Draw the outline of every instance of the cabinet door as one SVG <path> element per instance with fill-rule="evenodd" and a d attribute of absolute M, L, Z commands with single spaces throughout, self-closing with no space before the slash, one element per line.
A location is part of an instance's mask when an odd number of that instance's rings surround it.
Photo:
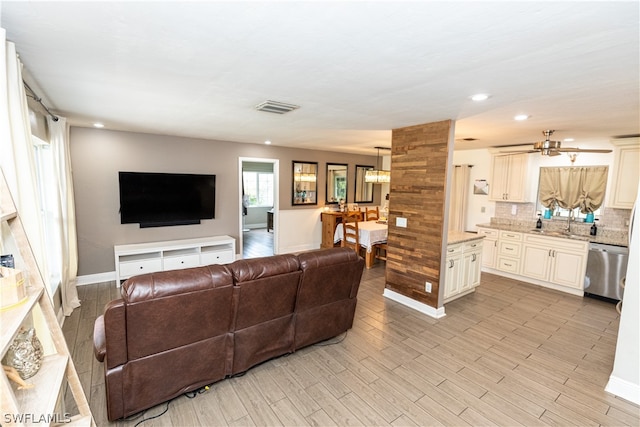
<path fill-rule="evenodd" d="M 460 291 L 460 287 L 462 268 L 462 259 L 461 255 L 455 255 L 446 258 L 447 265 L 447 269 L 445 275 L 445 283 L 444 298 L 446 299 L 459 293 Z"/>
<path fill-rule="evenodd" d="M 483 242 L 482 259 L 482 266 L 488 268 L 495 268 L 496 264 L 497 254 L 497 240 L 486 240 Z"/>
<path fill-rule="evenodd" d="M 549 267 L 551 260 L 551 255 L 552 251 L 549 247 L 525 245 L 524 247 L 522 261 L 523 261 L 521 275 L 537 279 L 547 281 L 549 277 Z"/>
<path fill-rule="evenodd" d="M 464 252 L 463 265 L 464 265 L 463 274 L 460 286 L 460 292 L 463 292 L 471 288 L 478 286 L 480 282 L 481 264 L 481 251 L 468 252 Z"/>
<path fill-rule="evenodd" d="M 616 147 L 613 174 L 613 180 L 611 186 L 611 194 L 607 207 L 626 209 L 632 209 L 635 202 L 638 190 L 640 155 L 640 146 L 635 145 L 625 146 Z"/>
<path fill-rule="evenodd" d="M 489 196 L 489 200 L 498 201 L 504 201 L 506 198 L 506 187 L 508 178 L 509 166 L 509 155 L 494 155 L 492 161 L 492 166 Z"/>
<path fill-rule="evenodd" d="M 527 202 L 525 195 L 528 158 L 526 152 L 525 154 L 509 155 L 509 166 L 505 190 L 507 197 L 505 198 L 509 201 L 520 202 Z"/>
<path fill-rule="evenodd" d="M 584 289 L 584 278 L 586 267 L 586 255 L 582 252 L 572 252 L 560 250 L 552 250 L 552 265 L 549 280 L 556 284 L 578 289 Z"/>

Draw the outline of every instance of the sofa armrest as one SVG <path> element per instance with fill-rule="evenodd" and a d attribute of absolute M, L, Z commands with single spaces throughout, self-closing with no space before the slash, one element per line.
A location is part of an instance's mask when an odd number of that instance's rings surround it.
<path fill-rule="evenodd" d="M 99 362 L 103 362 L 106 354 L 106 339 L 104 321 L 104 316 L 100 315 L 96 320 L 94 324 L 93 338 L 94 348 L 94 354 L 96 358 Z"/>

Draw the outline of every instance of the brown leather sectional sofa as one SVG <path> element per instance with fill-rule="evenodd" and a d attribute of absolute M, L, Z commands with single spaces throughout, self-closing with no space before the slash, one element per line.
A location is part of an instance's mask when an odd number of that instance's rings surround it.
<path fill-rule="evenodd" d="M 104 363 L 108 420 L 114 420 L 129 416 L 185 393 L 245 371 L 262 362 L 338 335 L 352 327 L 356 304 L 356 297 L 365 261 L 348 248 L 333 248 L 294 255 L 290 254 L 236 261 L 226 265 L 218 265 L 140 275 L 127 280 L 121 288 L 122 298 L 108 303 L 103 316 L 96 319 L 94 330 L 94 350 L 96 358 Z"/>

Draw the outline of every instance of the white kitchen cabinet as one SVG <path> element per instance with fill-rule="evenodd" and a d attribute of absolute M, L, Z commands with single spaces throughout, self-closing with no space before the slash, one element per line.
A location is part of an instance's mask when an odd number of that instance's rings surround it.
<path fill-rule="evenodd" d="M 482 250 L 484 243 L 482 240 L 476 241 L 466 242 L 463 247 L 463 277 L 460 286 L 460 292 L 463 293 L 472 288 L 474 288 L 480 284 L 482 260 Z"/>
<path fill-rule="evenodd" d="M 614 154 L 614 165 L 612 175 L 612 180 L 607 206 L 612 208 L 629 209 L 633 207 L 637 195 L 638 189 L 640 162 L 640 138 L 627 138 L 629 139 L 615 140 L 611 142 L 615 145 Z"/>
<path fill-rule="evenodd" d="M 478 227 L 477 231 L 478 235 L 484 236 L 482 247 L 482 267 L 489 268 L 495 268 L 497 260 L 497 248 L 498 230 Z"/>
<path fill-rule="evenodd" d="M 445 275 L 445 279 L 444 300 L 446 301 L 460 292 L 460 283 L 461 281 L 463 268 L 462 263 L 462 243 L 457 244 L 448 245 L 447 250 L 446 263 L 447 269 Z"/>
<path fill-rule="evenodd" d="M 523 233 L 500 230 L 498 241 L 498 248 L 496 265 L 496 269 L 510 273 L 519 274 L 521 261 L 522 241 L 523 237 Z"/>
<path fill-rule="evenodd" d="M 562 286 L 580 290 L 584 289 L 584 281 L 589 242 L 534 235 L 525 235 L 523 250 L 521 275 Z"/>
<path fill-rule="evenodd" d="M 446 266 L 444 290 L 444 297 L 443 301 L 446 303 L 474 291 L 476 286 L 480 285 L 480 279 L 482 259 L 482 251 L 483 243 L 482 239 L 477 239 L 466 242 L 451 244 L 447 246 Z"/>
<path fill-rule="evenodd" d="M 494 154 L 492 158 L 491 180 L 489 184 L 490 189 L 489 194 L 489 200 L 495 201 L 528 202 L 527 187 L 528 154 L 524 153 L 518 154 Z"/>

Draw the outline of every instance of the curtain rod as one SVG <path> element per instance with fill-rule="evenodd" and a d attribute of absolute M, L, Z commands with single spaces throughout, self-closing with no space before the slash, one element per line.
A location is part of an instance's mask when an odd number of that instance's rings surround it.
<path fill-rule="evenodd" d="M 26 89 L 30 92 L 31 92 L 31 95 L 27 94 L 25 95 L 30 97 L 40 104 L 55 122 L 59 120 L 58 116 L 57 116 L 51 112 L 47 106 L 42 102 L 42 98 L 38 97 L 37 95 L 29 85 L 23 80 L 23 83 Z"/>

